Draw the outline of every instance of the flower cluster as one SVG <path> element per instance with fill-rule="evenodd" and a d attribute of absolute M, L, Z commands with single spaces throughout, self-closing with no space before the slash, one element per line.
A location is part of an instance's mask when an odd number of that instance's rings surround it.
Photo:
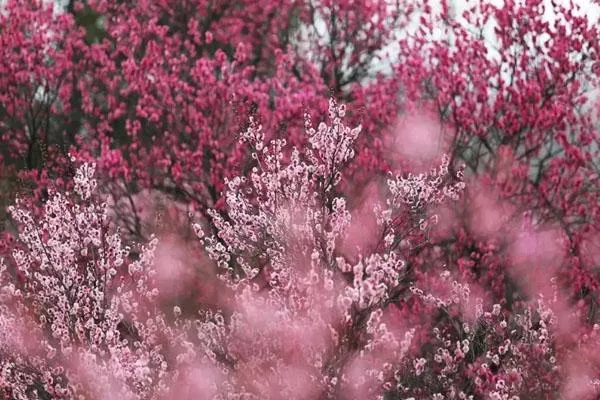
<path fill-rule="evenodd" d="M 440 297 L 413 287 L 412 292 L 423 301 L 430 313 L 439 314 L 439 318 L 425 328 L 425 344 L 413 360 L 412 370 L 409 365 L 396 378 L 396 394 L 405 398 L 475 399 L 480 397 L 494 399 L 511 400 L 542 397 L 555 390 L 560 375 L 557 360 L 556 335 L 559 321 L 553 310 L 554 302 L 539 298 L 532 304 L 508 312 L 499 304 L 494 304 L 486 311 L 480 298 L 473 298 L 468 286 L 449 279 L 449 274 L 446 270 L 440 277 L 440 284 L 450 286 L 448 294 Z"/>
<path fill-rule="evenodd" d="M 154 311 L 157 290 L 153 285 L 153 255 L 157 242 L 155 238 L 139 249 L 135 261 L 129 248 L 123 246 L 118 232 L 110 233 L 107 206 L 91 195 L 97 183 L 93 178 L 95 165 L 85 163 L 77 171 L 75 179 L 75 196 L 58 193 L 53 193 L 44 206 L 43 215 L 38 218 L 19 201 L 7 210 L 19 227 L 19 246 L 14 248 L 10 258 L 0 261 L 2 328 L 1 393 L 8 398 L 22 399 L 37 398 L 74 398 L 81 396 L 104 397 L 108 395 L 124 398 L 149 398 L 164 392 L 167 361 L 161 343 L 169 337 L 165 315 Z"/>

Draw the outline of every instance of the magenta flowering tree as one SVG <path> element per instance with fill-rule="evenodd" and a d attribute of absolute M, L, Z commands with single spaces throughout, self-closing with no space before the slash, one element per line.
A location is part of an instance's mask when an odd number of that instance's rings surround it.
<path fill-rule="evenodd" d="M 597 322 L 597 297 L 596 251 L 598 192 L 598 152 L 598 119 L 596 93 L 600 77 L 597 22 L 588 17 L 585 9 L 575 4 L 539 1 L 509 1 L 499 5 L 483 2 L 467 6 L 461 15 L 453 15 L 450 2 L 442 1 L 439 13 L 430 6 L 424 8 L 418 35 L 400 42 L 396 77 L 401 80 L 408 107 L 434 114 L 440 141 L 453 160 L 461 159 L 478 189 L 456 213 L 451 234 L 440 238 L 443 263 L 458 265 L 460 274 L 495 292 L 496 301 L 504 300 L 510 304 L 529 295 L 522 276 L 515 277 L 510 266 L 521 238 L 544 235 L 549 231 L 559 243 L 550 244 L 556 263 L 544 256 L 528 259 L 528 268 L 538 268 L 559 275 L 562 283 L 569 286 L 573 301 L 583 300 L 581 311 L 587 313 L 589 325 Z M 431 267 L 431 247 L 422 258 Z M 528 225 L 527 235 L 522 235 L 524 224 Z"/>
<path fill-rule="evenodd" d="M 15 186 L 18 178 L 23 183 L 12 190 L 32 189 L 43 200 L 48 185 L 67 184 L 74 171 L 69 166 L 67 152 L 96 163 L 103 192 L 110 193 L 124 230 L 139 239 L 146 236 L 144 201 L 157 192 L 200 213 L 222 205 L 220 195 L 225 177 L 231 177 L 249 158 L 235 137 L 247 122 L 248 113 L 257 113 L 263 122 L 275 127 L 270 133 L 297 144 L 303 137 L 301 119 L 305 109 L 325 111 L 331 87 L 337 97 L 351 97 L 352 87 L 370 76 L 373 62 L 383 56 L 379 52 L 394 38 L 394 28 L 403 25 L 412 8 L 386 1 L 336 2 L 322 1 L 182 1 L 175 4 L 153 0 L 141 2 L 69 1 L 67 12 L 54 14 L 51 3 L 34 0 L 7 0 L 2 16 L 3 94 L 0 105 L 3 166 L 3 179 Z M 385 166 L 372 148 L 355 159 L 370 170 Z"/>

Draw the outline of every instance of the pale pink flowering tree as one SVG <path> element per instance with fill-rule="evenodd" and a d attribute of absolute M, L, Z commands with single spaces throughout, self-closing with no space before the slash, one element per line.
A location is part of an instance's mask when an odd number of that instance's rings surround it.
<path fill-rule="evenodd" d="M 306 398 L 337 398 L 382 395 L 385 383 L 393 377 L 393 365 L 400 363 L 408 353 L 414 329 L 387 326 L 385 312 L 390 301 L 408 288 L 407 273 L 398 245 L 407 232 L 399 229 L 399 219 L 407 205 L 416 211 L 449 198 L 456 199 L 464 187 L 459 174 L 452 179 L 448 170 L 448 159 L 444 159 L 441 167 L 427 174 L 392 177 L 388 183 L 391 194 L 384 208 L 380 203 L 374 210 L 383 240 L 372 248 L 363 248 L 357 262 L 349 262 L 338 250 L 352 221 L 344 198 L 336 190 L 346 166 L 354 155 L 353 146 L 360 132 L 360 126 L 352 129 L 343 124 L 345 108 L 330 100 L 329 125 L 323 122 L 315 129 L 309 116 L 305 117 L 309 145 L 301 149 L 293 148 L 288 156 L 285 150 L 286 141 L 277 139 L 265 144 L 262 127 L 253 120 L 240 138 L 252 146 L 255 163 L 248 177 L 238 176 L 227 182 L 226 214 L 210 211 L 218 234 L 206 237 L 199 223 L 195 227 L 210 256 L 220 267 L 221 277 L 234 291 L 234 306 L 224 343 L 220 345 L 232 363 L 231 385 L 247 390 L 252 398 L 278 398 L 282 395 L 306 394 Z"/>
<path fill-rule="evenodd" d="M 75 173 L 75 194 L 53 193 L 45 204 L 41 217 L 36 217 L 20 200 L 8 210 L 18 227 L 19 244 L 14 247 L 10 257 L 0 261 L 2 348 L 0 391 L 5 398 L 25 399 L 36 398 L 74 398 L 81 396 L 96 398 L 111 396 L 122 398 L 156 398 L 166 389 L 167 359 L 164 347 L 172 333 L 163 314 L 156 310 L 155 300 L 158 293 L 154 287 L 153 254 L 158 240 L 154 239 L 140 249 L 135 261 L 131 258 L 130 249 L 122 245 L 119 231 L 111 233 L 107 206 L 92 194 L 96 186 L 93 164 L 83 164 Z"/>

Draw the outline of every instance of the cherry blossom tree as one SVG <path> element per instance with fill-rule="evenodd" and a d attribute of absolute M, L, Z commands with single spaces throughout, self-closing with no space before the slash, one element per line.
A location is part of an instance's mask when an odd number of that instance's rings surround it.
<path fill-rule="evenodd" d="M 248 177 L 238 176 L 229 181 L 226 194 L 227 218 L 211 211 L 218 235 L 205 237 L 201 227 L 195 227 L 211 258 L 221 267 L 223 278 L 234 290 L 235 304 L 242 308 L 231 317 L 236 321 L 234 336 L 241 335 L 245 344 L 234 343 L 237 362 L 241 363 L 245 379 L 261 380 L 262 387 L 255 395 L 306 392 L 308 398 L 337 398 L 354 393 L 366 396 L 381 393 L 381 384 L 391 377 L 382 364 L 400 362 L 408 352 L 412 330 L 390 330 L 383 321 L 383 312 L 389 303 L 408 288 L 407 272 L 399 247 L 400 240 L 420 236 L 399 222 L 407 208 L 414 212 L 447 199 L 457 199 L 464 186 L 459 176 L 453 178 L 449 173 L 447 159 L 436 169 L 427 174 L 394 177 L 388 181 L 389 195 L 386 202 L 373 209 L 373 217 L 380 227 L 369 235 L 382 238 L 379 243 L 362 247 L 357 260 L 349 260 L 338 250 L 352 221 L 344 199 L 335 190 L 342 178 L 346 165 L 354 155 L 354 145 L 362 127 L 351 129 L 342 123 L 346 107 L 337 105 L 331 100 L 329 108 L 329 124 L 322 123 L 315 129 L 306 115 L 308 145 L 301 149 L 294 148 L 286 161 L 284 139 L 265 143 L 262 127 L 253 121 L 241 139 L 251 144 L 256 164 Z M 272 354 L 267 365 L 282 365 L 274 371 L 264 370 L 264 353 Z M 305 329 L 309 332 L 305 338 L 296 336 Z M 260 313 L 261 308 L 269 310 L 268 315 Z"/>
<path fill-rule="evenodd" d="M 44 206 L 43 214 L 39 219 L 20 202 L 8 209 L 19 228 L 19 245 L 13 249 L 11 259 L 1 262 L 2 296 L 2 376 L 1 393 L 8 398 L 22 399 L 35 398 L 74 398 L 81 395 L 98 398 L 110 395 L 126 398 L 145 398 L 164 389 L 163 379 L 166 372 L 166 358 L 161 349 L 161 340 L 168 331 L 164 315 L 151 313 L 157 291 L 152 286 L 152 268 L 155 239 L 142 249 L 136 262 L 129 259 L 129 249 L 122 245 L 119 233 L 108 233 L 107 205 L 91 196 L 97 183 L 93 178 L 94 165 L 84 164 L 77 170 L 74 180 L 76 197 L 68 194 L 53 193 Z"/>

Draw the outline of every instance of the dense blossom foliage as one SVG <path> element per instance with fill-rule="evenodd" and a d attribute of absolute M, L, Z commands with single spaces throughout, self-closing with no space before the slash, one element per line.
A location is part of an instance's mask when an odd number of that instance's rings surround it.
<path fill-rule="evenodd" d="M 98 398 L 108 394 L 124 398 L 144 398 L 161 389 L 161 380 L 166 368 L 165 356 L 160 352 L 160 340 L 166 325 L 164 316 L 150 314 L 157 292 L 152 286 L 152 265 L 156 238 L 141 250 L 137 261 L 128 261 L 129 250 L 123 246 L 119 234 L 108 232 L 107 205 L 91 197 L 97 183 L 93 178 L 94 166 L 86 164 L 77 170 L 74 180 L 76 193 L 81 201 L 75 202 L 64 194 L 56 193 L 46 202 L 42 218 L 36 220 L 30 211 L 19 204 L 9 207 L 9 212 L 20 227 L 18 247 L 13 250 L 11 260 L 1 264 L 3 333 L 2 350 L 2 393 L 5 398 L 72 398 L 85 394 Z M 123 387 L 126 382 L 133 390 Z"/>
<path fill-rule="evenodd" d="M 103 187 L 119 205 L 122 226 L 136 238 L 147 237 L 140 202 L 136 195 L 145 190 L 164 193 L 200 212 L 222 205 L 223 177 L 231 177 L 249 158 L 234 136 L 246 125 L 248 112 L 258 113 L 264 123 L 277 127 L 272 133 L 295 143 L 303 139 L 301 118 L 306 108 L 326 111 L 329 88 L 342 97 L 371 73 L 371 65 L 382 48 L 394 38 L 393 29 L 404 24 L 411 8 L 385 1 L 338 2 L 266 1 L 183 1 L 173 2 L 69 1 L 69 12 L 53 17 L 52 4 L 37 0 L 8 0 L 0 19 L 4 44 L 2 48 L 3 94 L 0 110 L 3 121 L 0 130 L 7 145 L 2 155 L 9 169 L 2 174 L 9 176 L 17 174 L 40 191 L 46 186 L 47 175 L 63 178 L 74 173 L 68 166 L 68 151 L 97 163 Z M 383 166 L 370 148 L 356 160 L 369 169 Z"/>
<path fill-rule="evenodd" d="M 320 123 L 317 129 L 312 127 L 310 117 L 306 117 L 308 147 L 301 149 L 294 148 L 286 163 L 283 139 L 264 144 L 262 126 L 252 123 L 241 139 L 251 143 L 256 164 L 248 177 L 236 177 L 227 183 L 227 220 L 213 211 L 213 220 L 218 235 L 205 237 L 200 226 L 196 228 L 210 255 L 224 270 L 223 278 L 234 290 L 235 303 L 243 308 L 231 317 L 236 321 L 234 334 L 246 339 L 234 344 L 235 354 L 242 348 L 242 354 L 236 357 L 243 367 L 240 373 L 262 379 L 263 389 L 255 394 L 259 399 L 267 394 L 274 398 L 287 394 L 304 398 L 337 398 L 344 393 L 364 396 L 380 393 L 381 383 L 390 378 L 382 364 L 399 362 L 407 355 L 413 330 L 389 329 L 381 318 L 392 297 L 407 289 L 405 263 L 397 249 L 400 240 L 409 236 L 409 232 L 395 230 L 394 220 L 401 216 L 402 208 L 397 204 L 422 202 L 421 207 L 448 198 L 457 199 L 464 186 L 458 176 L 456 182 L 448 182 L 447 160 L 439 170 L 432 171 L 430 176 L 404 179 L 400 177 L 389 181 L 391 195 L 384 208 L 372 216 L 379 219 L 383 242 L 372 248 L 364 246 L 357 261 L 349 261 L 337 250 L 352 222 L 345 199 L 334 193 L 347 164 L 354 155 L 353 147 L 362 127 L 351 129 L 342 123 L 346 108 L 330 101 L 329 124 Z M 264 368 L 264 354 L 270 354 L 267 365 L 280 365 L 274 372 Z M 350 377 L 354 368 L 360 368 L 360 376 Z M 256 316 L 260 310 L 269 310 L 268 315 Z"/>
<path fill-rule="evenodd" d="M 599 150 L 598 143 L 600 55 L 597 15 L 571 2 L 536 0 L 463 2 L 396 0 L 213 0 L 67 1 L 63 10 L 44 0 L 5 0 L 0 9 L 0 397 L 22 399 L 86 398 L 181 399 L 594 399 L 600 395 Z"/>
<path fill-rule="evenodd" d="M 447 257 L 458 259 L 462 274 L 472 276 L 495 292 L 499 299 L 511 295 L 506 293 L 506 273 L 499 249 L 512 246 L 513 233 L 526 211 L 533 230 L 552 231 L 565 242 L 556 257 L 566 257 L 562 264 L 569 267 L 556 272 L 578 293 L 586 292 L 585 301 L 591 309 L 596 308 L 595 291 L 597 284 L 589 249 L 597 234 L 598 136 L 597 92 L 599 75 L 597 22 L 584 17 L 585 9 L 551 2 L 534 1 L 520 2 L 510 1 L 499 7 L 484 3 L 469 6 L 461 16 L 452 15 L 448 2 L 443 1 L 441 13 L 426 11 L 419 27 L 421 34 L 400 44 L 401 59 L 396 76 L 401 77 L 407 100 L 414 107 L 422 107 L 439 113 L 445 145 L 453 160 L 460 159 L 476 179 L 478 190 L 457 218 L 453 244 L 444 248 Z M 439 39 L 432 39 L 437 28 L 446 33 Z M 507 235 L 495 235 L 494 229 L 504 228 Z M 486 227 L 479 225 L 481 219 L 491 220 Z M 489 214 L 503 214 L 504 220 Z M 484 35 L 486 27 L 493 32 Z M 496 45 L 486 44 L 493 39 Z"/>

